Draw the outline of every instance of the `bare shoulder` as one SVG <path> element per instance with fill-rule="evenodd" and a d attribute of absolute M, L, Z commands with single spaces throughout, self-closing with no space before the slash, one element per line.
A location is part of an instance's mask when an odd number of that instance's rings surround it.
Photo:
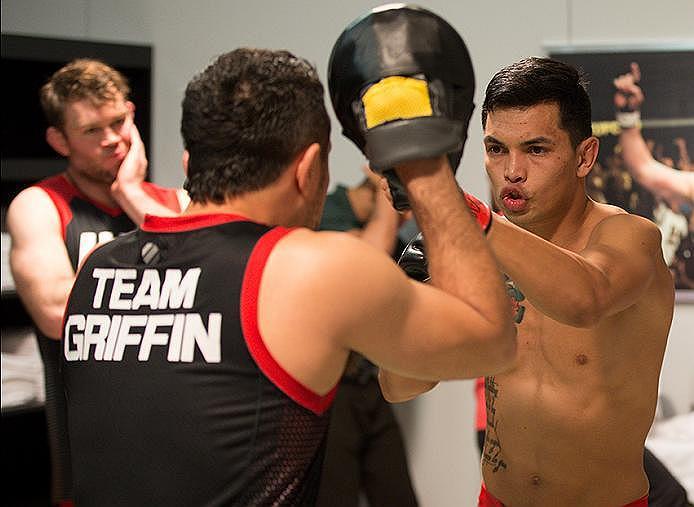
<path fill-rule="evenodd" d="M 307 229 L 298 229 L 285 237 L 279 244 L 273 256 L 278 264 L 286 268 L 292 267 L 289 276 L 293 278 L 301 278 L 306 283 L 310 282 L 320 286 L 331 283 L 338 283 L 344 287 L 381 276 L 396 275 L 401 274 L 389 256 L 352 234 L 344 232 L 322 231 L 318 232 Z"/>
<path fill-rule="evenodd" d="M 50 197 L 42 188 L 35 186 L 31 186 L 22 190 L 11 202 L 8 213 L 14 210 L 18 210 L 23 211 L 27 209 L 32 209 L 36 206 L 40 207 L 40 211 L 44 208 L 49 208 L 55 211 L 55 207 Z"/>
<path fill-rule="evenodd" d="M 627 248 L 637 245 L 642 249 L 653 251 L 660 248 L 661 234 L 656 224 L 643 217 L 629 213 L 618 207 L 604 204 L 598 204 L 595 211 L 595 224 L 591 234 L 589 244 L 597 242 L 609 242 L 610 244 L 621 245 Z"/>
<path fill-rule="evenodd" d="M 289 234 L 279 242 L 269 257 L 265 270 L 261 290 L 266 289 L 265 295 L 272 295 L 272 300 L 284 308 L 293 308 L 296 318 L 308 310 L 311 314 L 306 317 L 313 319 L 314 314 L 346 324 L 359 319 L 366 312 L 372 312 L 404 300 L 410 295 L 408 279 L 388 255 L 351 234 L 341 232 L 315 231 L 300 229 Z"/>
<path fill-rule="evenodd" d="M 14 240 L 29 234 L 35 237 L 40 233 L 47 233 L 60 232 L 60 218 L 53 202 L 46 192 L 38 187 L 28 187 L 20 192 L 12 201 L 7 212 L 7 228 Z"/>
<path fill-rule="evenodd" d="M 321 348 L 331 343 L 342 346 L 353 338 L 355 333 L 368 333 L 374 326 L 374 320 L 364 316 L 395 315 L 392 307 L 403 308 L 411 293 L 408 279 L 387 255 L 351 234 L 340 232 L 317 232 L 299 228 L 279 241 L 268 258 L 262 277 L 259 295 L 259 317 L 266 336 L 273 336 L 281 332 L 286 335 L 288 329 L 301 329 L 304 341 L 312 337 L 320 337 Z M 262 309 L 272 309 L 271 315 Z"/>
<path fill-rule="evenodd" d="M 631 284 L 638 286 L 638 280 L 644 282 L 642 289 L 650 286 L 653 290 L 664 291 L 666 301 L 672 291 L 672 277 L 663 256 L 660 230 L 655 223 L 643 217 L 625 212 L 618 208 L 608 207 L 607 212 L 597 223 L 591 233 L 588 244 L 583 253 L 584 257 L 591 259 L 604 268 L 604 272 L 625 275 L 615 286 L 627 287 Z"/>

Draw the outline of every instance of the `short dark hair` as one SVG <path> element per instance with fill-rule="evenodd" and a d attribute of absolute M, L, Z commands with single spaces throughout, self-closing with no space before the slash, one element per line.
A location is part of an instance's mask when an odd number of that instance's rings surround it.
<path fill-rule="evenodd" d="M 560 111 L 560 126 L 567 131 L 574 147 L 592 135 L 591 120 L 591 103 L 586 90 L 587 82 L 586 77 L 573 67 L 562 62 L 548 58 L 530 57 L 506 67 L 494 75 L 487 87 L 485 98 L 482 108 L 482 126 L 485 127 L 488 114 L 498 108 L 522 108 L 544 103 L 557 103 Z"/>
<path fill-rule="evenodd" d="M 182 104 L 181 131 L 185 148 L 189 153 L 187 179 L 184 186 L 193 202 L 209 202 L 222 203 L 226 198 L 263 188 L 275 181 L 284 169 L 299 152 L 317 141 L 321 146 L 322 157 L 327 161 L 330 133 L 330 120 L 324 105 L 324 90 L 313 64 L 286 51 L 249 48 L 239 48 L 220 56 L 188 84 Z"/>
<path fill-rule="evenodd" d="M 99 60 L 83 58 L 71 61 L 53 74 L 40 90 L 40 99 L 43 110 L 49 125 L 58 128 L 62 128 L 64 124 L 64 111 L 67 104 L 74 101 L 87 99 L 97 106 L 117 99 L 119 94 L 127 101 L 130 91 L 129 85 L 126 77 L 118 71 Z"/>

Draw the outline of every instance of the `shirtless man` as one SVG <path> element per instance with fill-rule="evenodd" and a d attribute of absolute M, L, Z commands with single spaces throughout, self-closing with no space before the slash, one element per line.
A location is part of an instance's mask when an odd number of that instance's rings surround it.
<path fill-rule="evenodd" d="M 487 430 L 482 462 L 483 484 L 479 506 L 598 506 L 647 505 L 648 481 L 643 469 L 644 441 L 654 416 L 660 371 L 673 310 L 674 294 L 672 279 L 663 260 L 658 229 L 653 223 L 612 206 L 595 203 L 586 196 L 584 182 L 596 159 L 599 141 L 591 135 L 590 101 L 577 71 L 551 59 L 528 58 L 499 71 L 489 83 L 482 112 L 486 166 L 496 202 L 506 218 L 495 216 L 487 237 L 500 266 L 523 295 L 524 318 L 518 325 L 518 362 L 511 370 L 486 378 Z M 381 385 L 388 400 L 407 400 L 436 385 L 381 372 Z"/>

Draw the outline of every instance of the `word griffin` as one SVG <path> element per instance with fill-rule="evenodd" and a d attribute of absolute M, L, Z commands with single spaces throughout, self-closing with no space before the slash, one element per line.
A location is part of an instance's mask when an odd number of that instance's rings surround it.
<path fill-rule="evenodd" d="M 115 269 L 93 268 L 92 276 L 96 283 L 92 304 L 94 313 L 66 315 L 64 327 L 64 356 L 67 361 L 122 361 L 126 347 L 137 347 L 139 361 L 148 361 L 153 347 L 166 347 L 166 359 L 170 362 L 193 362 L 196 346 L 207 363 L 217 363 L 221 362 L 221 313 L 209 313 L 206 324 L 201 314 L 184 311 L 193 307 L 201 270 L 198 266 L 184 271 L 180 269 L 166 269 L 162 281 L 160 272 L 155 269 L 144 269 L 139 279 L 137 269 Z M 141 313 L 142 309 L 150 309 L 152 313 Z M 126 312 L 139 310 L 138 314 Z"/>

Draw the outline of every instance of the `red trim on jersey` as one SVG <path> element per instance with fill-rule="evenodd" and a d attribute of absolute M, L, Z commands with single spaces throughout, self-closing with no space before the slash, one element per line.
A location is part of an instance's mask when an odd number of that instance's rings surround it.
<path fill-rule="evenodd" d="M 288 229 L 281 227 L 275 227 L 260 238 L 252 252 L 245 271 L 241 293 L 241 325 L 248 350 L 262 372 L 282 391 L 290 398 L 300 405 L 319 415 L 325 412 L 332 402 L 336 393 L 337 385 L 323 396 L 318 394 L 302 384 L 284 369 L 275 359 L 267 348 L 260 333 L 258 325 L 258 297 L 261 280 L 267 259 L 278 241 L 294 229 Z"/>
<path fill-rule="evenodd" d="M 123 210 L 117 207 L 111 207 L 98 202 L 90 198 L 86 195 L 69 180 L 64 173 L 48 178 L 38 183 L 37 186 L 49 185 L 57 191 L 68 203 L 74 197 L 78 197 L 96 207 L 110 216 L 115 217 L 122 214 Z"/>
<path fill-rule="evenodd" d="M 148 232 L 161 232 L 166 233 L 188 231 L 219 225 L 230 222 L 243 221 L 252 221 L 240 215 L 221 213 L 214 214 L 203 214 L 185 215 L 174 217 L 163 217 L 151 215 L 145 215 L 141 230 Z"/>
<path fill-rule="evenodd" d="M 83 193 L 63 174 L 58 174 L 38 182 L 34 185 L 44 190 L 50 197 L 57 209 L 61 222 L 63 239 L 65 239 L 67 226 L 72 219 L 73 215 L 69 205 L 73 197 L 78 197 L 94 206 L 112 217 L 116 217 L 122 214 L 123 210 L 117 207 L 110 207 L 91 199 Z M 148 182 L 142 182 L 142 190 L 159 203 L 177 213 L 181 212 L 176 190 L 159 186 Z"/>
<path fill-rule="evenodd" d="M 78 195 L 77 189 L 61 174 L 44 179 L 33 186 L 35 186 L 42 189 L 47 194 L 54 204 L 59 215 L 61 226 L 63 240 L 66 240 L 66 234 L 67 226 L 72 219 L 73 215 L 69 205 L 72 198 Z"/>
<path fill-rule="evenodd" d="M 156 201 L 175 212 L 178 213 L 182 212 L 176 189 L 161 187 L 149 182 L 142 182 L 142 190 Z"/>

